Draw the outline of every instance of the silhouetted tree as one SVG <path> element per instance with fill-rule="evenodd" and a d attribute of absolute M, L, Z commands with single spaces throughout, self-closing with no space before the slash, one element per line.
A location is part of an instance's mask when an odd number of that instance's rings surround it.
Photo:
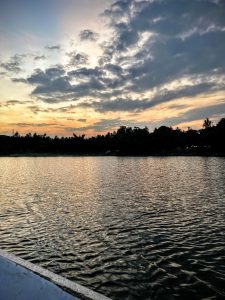
<path fill-rule="evenodd" d="M 4 155 L 13 154 L 39 153 L 42 154 L 46 153 L 57 154 L 97 154 L 106 155 L 110 154 L 117 155 L 168 155 L 175 154 L 217 155 L 225 155 L 225 118 L 221 119 L 216 126 L 213 126 L 211 121 L 207 118 L 203 124 L 203 129 L 197 130 L 189 128 L 186 132 L 178 128 L 174 129 L 170 127 L 164 126 L 157 128 L 152 132 L 149 132 L 148 128 L 130 127 L 122 126 L 116 131 L 102 135 L 98 135 L 94 137 L 86 138 L 84 134 L 79 136 L 73 133 L 72 137 L 61 137 L 55 136 L 53 139 L 45 134 L 29 133 L 22 137 L 17 131 L 13 136 L 0 135 L 0 154 Z"/>
<path fill-rule="evenodd" d="M 203 128 L 207 129 L 211 127 L 212 127 L 213 123 L 210 119 L 209 121 L 209 118 L 206 118 L 203 123 Z"/>

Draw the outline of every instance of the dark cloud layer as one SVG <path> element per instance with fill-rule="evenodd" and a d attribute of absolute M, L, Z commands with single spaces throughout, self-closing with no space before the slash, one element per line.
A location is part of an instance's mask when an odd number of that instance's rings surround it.
<path fill-rule="evenodd" d="M 213 84 L 207 83 L 197 85 L 193 86 L 186 86 L 182 88 L 175 91 L 171 91 L 163 90 L 159 93 L 150 99 L 147 98 L 142 100 L 125 98 L 118 98 L 115 100 L 105 101 L 81 102 L 78 106 L 86 108 L 90 107 L 93 108 L 97 111 L 103 112 L 112 111 L 142 111 L 150 108 L 162 103 L 168 102 L 177 99 L 181 97 L 190 97 L 195 96 L 204 92 L 210 92 L 225 89 L 225 84 L 218 87 Z"/>
<path fill-rule="evenodd" d="M 34 86 L 32 94 L 44 101 L 49 103 L 56 102 L 62 102 L 66 100 L 81 100 L 81 107 L 90 107 L 100 112 L 113 111 L 138 111 L 148 109 L 156 105 L 184 97 L 193 97 L 199 94 L 225 90 L 224 80 L 225 76 L 225 1 L 221 0 L 214 1 L 206 0 L 157 0 L 153 1 L 143 0 L 120 0 L 113 3 L 104 13 L 114 34 L 112 38 L 101 45 L 104 54 L 99 60 L 99 64 L 94 67 L 88 67 L 88 58 L 85 54 L 74 52 L 69 53 L 70 63 L 70 72 L 63 66 L 57 66 L 43 70 L 38 69 L 27 78 L 18 79 Z M 87 29 L 80 32 L 80 39 L 93 41 L 98 38 L 93 31 Z M 10 65 L 3 65 L 4 69 L 19 68 L 19 64 L 12 60 Z M 60 45 L 46 47 L 50 50 L 60 50 Z M 145 92 L 152 92 L 152 97 L 146 99 Z M 172 86 L 171 82 L 178 82 Z"/>

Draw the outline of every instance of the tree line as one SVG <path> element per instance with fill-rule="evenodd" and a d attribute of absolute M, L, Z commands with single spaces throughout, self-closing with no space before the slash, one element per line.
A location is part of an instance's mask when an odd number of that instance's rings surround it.
<path fill-rule="evenodd" d="M 85 135 L 76 135 L 74 132 L 72 137 L 50 137 L 45 134 L 29 133 L 23 136 L 17 132 L 11 136 L 4 135 L 0 135 L 0 155 L 66 155 L 212 155 L 225 156 L 225 118 L 222 118 L 215 126 L 208 118 L 204 120 L 202 129 L 196 130 L 189 128 L 185 131 L 178 128 L 174 129 L 172 127 L 162 126 L 149 133 L 149 128 L 130 127 L 122 126 L 116 131 L 103 135 L 99 135 L 92 137 L 85 137 Z"/>

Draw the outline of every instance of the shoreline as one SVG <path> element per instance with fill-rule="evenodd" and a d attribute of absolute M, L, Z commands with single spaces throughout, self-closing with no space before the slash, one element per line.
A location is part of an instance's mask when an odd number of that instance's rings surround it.
<path fill-rule="evenodd" d="M 87 154 L 81 153 L 76 154 L 62 153 L 13 153 L 11 154 L 0 154 L 0 157 L 225 157 L 225 153 L 167 153 L 143 154 L 118 154 L 112 153 L 108 154 L 102 153 Z"/>

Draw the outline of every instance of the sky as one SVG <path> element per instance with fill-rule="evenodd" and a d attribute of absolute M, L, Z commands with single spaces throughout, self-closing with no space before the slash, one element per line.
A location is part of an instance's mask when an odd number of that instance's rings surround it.
<path fill-rule="evenodd" d="M 142 127 L 147 126 L 151 130 L 162 125 L 185 128 L 201 128 L 204 119 L 208 117 L 216 124 L 225 114 L 225 0 L 58 0 L 0 0 L 0 134 L 11 134 L 16 131 L 22 134 L 37 132 L 41 134 L 46 133 L 52 136 L 71 136 L 73 132 L 90 136 L 115 130 L 121 125 Z"/>

